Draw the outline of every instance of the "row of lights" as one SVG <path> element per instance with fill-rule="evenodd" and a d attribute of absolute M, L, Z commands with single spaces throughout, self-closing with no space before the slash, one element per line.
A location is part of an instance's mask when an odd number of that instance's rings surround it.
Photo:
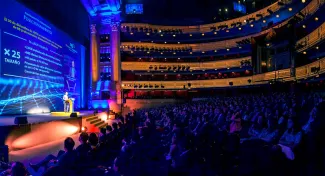
<path fill-rule="evenodd" d="M 226 48 L 226 51 L 229 52 L 230 50 L 230 48 Z M 208 51 L 201 51 L 202 54 L 204 54 Z M 242 49 L 242 46 L 238 46 L 238 49 Z M 216 53 L 217 52 L 219 51 L 217 50 L 211 50 Z M 192 55 L 194 53 L 192 51 L 188 53 Z M 130 53 L 132 54 L 135 52 L 131 50 Z M 165 52 L 160 52 L 161 55 L 165 54 L 163 53 Z M 176 53 L 178 52 L 173 52 L 174 55 L 178 54 Z M 150 54 L 150 51 L 147 51 L 147 54 Z"/>
<path fill-rule="evenodd" d="M 305 51 L 303 51 L 303 54 L 306 55 L 308 53 Z M 319 46 L 316 46 L 315 49 L 318 50 L 319 48 Z"/>
<path fill-rule="evenodd" d="M 203 74 L 209 74 L 204 71 L 207 71 L 203 69 L 204 70 L 190 70 L 190 72 L 195 71 L 201 71 L 206 73 Z M 245 73 L 249 72 L 249 70 L 245 70 Z M 230 67 L 227 67 L 227 70 L 230 70 Z M 150 76 L 154 77 L 154 74 L 153 74 Z M 166 74 L 163 76 L 167 77 L 167 74 Z M 191 75 L 193 76 L 195 74 L 192 73 Z M 219 69 L 216 69 L 218 68 L 214 69 L 216 71 Z M 141 73 L 139 76 L 142 77 Z M 217 74 L 221 74 L 221 72 L 220 72 Z M 202 74 L 200 73 L 195 73 L 198 74 Z M 242 68 L 242 66 L 239 67 Z M 214 70 L 212 69 L 211 69 L 209 70 Z M 133 69 L 132 72 L 134 72 Z M 176 70 L 173 71 L 176 72 Z M 149 71 L 148 71 L 149 73 L 151 72 Z M 179 74 L 178 74 L 179 76 L 181 75 Z M 233 71 L 232 73 L 234 73 Z"/>
<path fill-rule="evenodd" d="M 294 8 L 290 7 L 287 9 L 291 12 L 293 9 Z M 275 16 L 278 18 L 281 16 L 278 14 Z M 242 22 L 247 23 L 248 20 L 245 20 Z M 229 11 L 227 10 L 229 9 L 225 8 L 225 12 Z M 149 32 L 145 33 L 149 36 L 150 34 Z M 266 21 L 264 18 L 263 23 L 266 23 Z M 173 34 L 173 37 L 176 37 L 176 34 Z M 249 26 L 254 27 L 254 25 L 252 24 Z M 161 33 L 162 31 L 160 30 L 157 32 Z M 134 33 L 132 32 L 129 34 L 133 35 Z M 205 34 L 203 33 L 200 35 L 204 36 Z M 163 37 L 164 35 L 162 34 L 159 36 Z M 318 20 L 317 16 L 315 19 L 317 21 Z M 214 32 L 215 36 L 217 33 L 218 32 Z M 240 30 L 241 30 L 241 27 L 237 28 Z M 304 4 L 305 2 L 306 1 L 302 0 L 303 2 Z M 229 32 L 229 30 L 226 30 L 226 32 Z M 190 34 L 190 38 L 192 35 L 193 34 Z M 221 11 L 221 9 L 218 10 Z M 181 31 L 180 28 L 179 31 Z M 125 25 L 124 27 L 126 27 Z M 316 19 L 317 18 L 317 20 Z"/>
<path fill-rule="evenodd" d="M 178 71 L 182 70 L 183 71 L 188 71 L 190 70 L 190 66 L 179 65 L 177 66 L 149 66 L 149 70 L 155 69 L 153 70 L 158 70 L 159 67 L 159 70 L 167 70 L 169 71 L 173 69 L 174 71 L 178 70 Z"/>
<path fill-rule="evenodd" d="M 316 20 L 314 21 L 318 21 L 320 19 L 317 17 L 313 18 Z M 275 16 L 278 18 L 281 16 L 278 14 Z M 254 27 L 254 24 L 250 24 L 250 27 Z M 242 30 L 242 28 L 240 27 L 238 27 L 238 30 Z M 292 11 L 292 9 L 290 6 L 289 11 Z M 266 23 L 266 21 L 264 18 L 263 23 Z M 194 35 L 190 34 L 188 35 L 191 37 Z M 200 35 L 205 36 L 205 34 L 203 33 Z M 244 20 L 244 23 L 248 22 L 246 21 L 248 20 Z M 214 34 L 216 35 L 217 33 L 215 30 Z M 174 35 L 173 33 L 173 37 L 176 37 L 175 33 Z M 229 31 L 227 28 L 226 32 L 230 32 Z M 161 38 L 162 37 L 165 35 L 161 34 Z M 305 25 L 303 25 L 303 28 L 305 28 Z M 150 35 L 150 33 L 147 33 L 147 35 Z M 133 35 L 132 31 L 130 34 Z M 166 41 L 165 43 L 167 43 Z M 178 43 L 180 43 L 179 41 Z"/>

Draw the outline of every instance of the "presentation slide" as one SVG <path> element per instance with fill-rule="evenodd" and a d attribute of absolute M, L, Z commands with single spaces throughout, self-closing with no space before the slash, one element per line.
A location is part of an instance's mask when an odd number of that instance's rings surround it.
<path fill-rule="evenodd" d="M 80 65 L 81 55 L 83 47 L 79 44 L 73 41 L 69 36 L 35 13 L 14 0 L 0 1 L 0 70 L 0 115 L 11 114 L 40 113 L 54 111 L 63 111 L 63 102 L 62 98 L 65 92 L 68 92 L 70 97 L 75 99 L 75 109 L 78 109 L 80 92 Z"/>

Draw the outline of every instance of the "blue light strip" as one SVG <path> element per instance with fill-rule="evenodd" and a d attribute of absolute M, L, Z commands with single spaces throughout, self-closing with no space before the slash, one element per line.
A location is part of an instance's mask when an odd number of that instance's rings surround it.
<path fill-rule="evenodd" d="M 80 57 L 81 61 L 81 67 L 80 65 L 81 69 L 81 78 L 80 82 L 81 80 L 80 93 L 80 106 L 81 108 L 85 108 L 85 77 L 86 79 L 85 74 L 85 59 L 86 61 L 85 54 L 85 47 L 81 45 L 81 50 L 80 54 L 81 58 Z"/>

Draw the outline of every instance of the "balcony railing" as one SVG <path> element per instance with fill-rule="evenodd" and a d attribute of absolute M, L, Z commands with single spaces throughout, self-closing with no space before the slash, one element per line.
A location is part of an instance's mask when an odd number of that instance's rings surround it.
<path fill-rule="evenodd" d="M 320 74 L 325 73 L 325 57 L 308 65 L 307 65 L 296 68 L 296 76 L 292 77 L 290 73 L 290 69 L 284 69 L 276 71 L 270 72 L 265 73 L 252 76 L 235 78 L 222 79 L 202 80 L 180 81 L 122 81 L 122 89 L 173 89 L 196 88 L 209 88 L 218 87 L 241 86 L 245 86 L 252 85 L 265 84 L 272 80 L 277 80 L 290 81 L 298 79 L 305 79 L 311 77 L 316 76 Z M 138 87 L 141 85 L 141 88 Z"/>
<path fill-rule="evenodd" d="M 299 40 L 296 45 L 297 45 L 297 51 L 300 52 L 304 51 L 305 50 L 314 46 L 323 40 L 324 40 L 325 36 L 325 22 L 316 29 L 305 37 Z"/>
<path fill-rule="evenodd" d="M 192 70 L 200 70 L 219 69 L 226 68 L 239 67 L 243 66 L 243 61 L 247 61 L 251 62 L 251 57 L 249 56 L 250 57 L 245 57 L 236 59 L 232 59 L 221 61 L 214 61 L 200 62 L 196 62 L 190 63 L 192 62 L 176 63 L 178 62 L 173 63 L 167 62 L 169 63 L 157 62 L 122 62 L 122 70 L 142 71 L 151 70 L 158 70 L 156 71 L 164 70 L 164 71 L 170 67 L 172 68 L 176 66 L 187 67 L 189 67 L 191 71 Z"/>

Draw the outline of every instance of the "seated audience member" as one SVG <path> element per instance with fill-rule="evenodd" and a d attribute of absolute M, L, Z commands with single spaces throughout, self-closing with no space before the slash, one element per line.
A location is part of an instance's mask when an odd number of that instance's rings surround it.
<path fill-rule="evenodd" d="M 102 128 L 100 129 L 99 138 L 99 142 L 101 143 L 105 143 L 107 139 L 106 134 L 106 128 Z"/>
<path fill-rule="evenodd" d="M 272 143 L 278 136 L 279 132 L 277 128 L 276 129 L 277 125 L 276 119 L 274 119 L 270 118 L 269 120 L 268 118 L 267 128 L 265 128 L 263 129 L 258 137 L 260 139 L 268 143 Z"/>
<path fill-rule="evenodd" d="M 172 161 L 171 167 L 171 171 L 169 175 L 189 175 L 191 169 L 194 162 L 193 160 L 194 158 L 193 153 L 191 147 L 191 143 L 189 139 L 187 139 L 184 143 L 184 145 L 182 150 L 183 151 L 178 154 L 180 155 L 175 156 L 173 160 Z"/>
<path fill-rule="evenodd" d="M 16 162 L 12 163 L 11 167 L 8 169 L 0 173 L 0 176 L 28 176 L 27 171 L 24 165 L 20 162 Z"/>
<path fill-rule="evenodd" d="M 278 120 L 278 126 L 277 124 L 280 133 L 282 133 L 286 130 L 287 126 L 286 128 L 287 124 L 288 116 L 284 114 L 284 115 L 281 116 Z"/>
<path fill-rule="evenodd" d="M 230 128 L 229 133 L 231 134 L 235 133 L 239 133 L 241 130 L 242 129 L 241 120 L 240 114 L 238 112 L 232 116 L 231 119 Z"/>
<path fill-rule="evenodd" d="M 168 160 L 172 159 L 177 155 L 179 154 L 179 147 L 176 135 L 175 133 L 172 138 L 172 141 L 169 152 L 166 157 L 166 160 Z"/>
<path fill-rule="evenodd" d="M 118 163 L 114 162 L 114 167 L 118 167 L 118 170 L 121 174 L 126 175 L 130 175 L 130 166 L 131 158 L 133 157 L 132 152 L 130 145 L 126 144 L 128 143 L 126 142 L 125 141 L 121 149 L 120 155 L 117 157 Z"/>
<path fill-rule="evenodd" d="M 32 168 L 36 171 L 39 169 L 37 168 L 44 167 L 53 166 L 57 165 L 65 169 L 73 169 L 76 163 L 76 158 L 77 156 L 74 150 L 74 147 L 75 143 L 73 139 L 69 137 L 64 140 L 64 150 L 66 151 L 60 151 L 57 157 L 56 157 L 53 155 L 48 155 L 44 160 L 37 164 L 36 165 L 30 164 L 31 168 Z"/>
<path fill-rule="evenodd" d="M 292 160 L 296 157 L 294 157 L 294 152 L 293 152 L 295 148 L 300 142 L 302 137 L 302 133 L 301 133 L 299 128 L 298 127 L 298 122 L 294 122 L 294 120 L 292 119 L 288 119 L 287 125 L 287 129 L 280 139 L 278 146 L 280 146 L 282 151 L 286 156 L 288 159 Z"/>
<path fill-rule="evenodd" d="M 95 162 L 95 161 L 99 160 L 100 154 L 98 142 L 99 142 L 97 135 L 95 133 L 91 133 L 89 136 L 89 142 L 91 149 L 88 153 L 88 156 L 90 160 L 91 161 Z"/>
<path fill-rule="evenodd" d="M 108 125 L 106 127 L 106 133 L 107 135 L 111 133 L 113 131 L 112 126 Z"/>
<path fill-rule="evenodd" d="M 87 158 L 88 153 L 91 149 L 91 147 L 89 143 L 88 144 L 88 140 L 89 138 L 88 133 L 84 132 L 82 132 L 79 137 L 79 140 L 80 144 L 76 149 L 77 156 L 78 158 L 78 162 L 86 160 Z"/>
<path fill-rule="evenodd" d="M 313 108 L 309 115 L 309 118 L 307 122 L 302 128 L 302 129 L 306 135 L 308 133 L 311 131 L 311 127 L 315 120 L 316 114 L 316 110 L 317 112 L 316 108 Z"/>
<path fill-rule="evenodd" d="M 263 125 L 263 116 L 259 116 L 257 119 L 257 122 L 251 126 L 248 132 L 248 134 L 249 134 L 251 138 L 258 138 L 260 134 L 261 133 L 264 126 Z"/>

